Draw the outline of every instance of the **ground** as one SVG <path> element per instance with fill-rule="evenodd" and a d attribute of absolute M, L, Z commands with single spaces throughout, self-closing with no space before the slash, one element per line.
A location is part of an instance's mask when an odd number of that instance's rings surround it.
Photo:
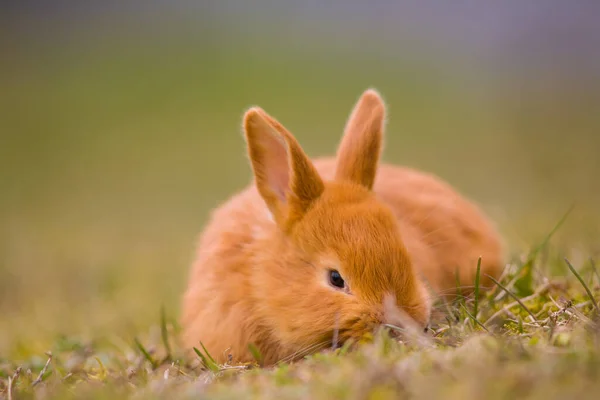
<path fill-rule="evenodd" d="M 596 298 L 600 295 L 599 275 L 592 259 L 578 270 L 565 258 L 563 269 L 571 274 L 558 277 L 548 276 L 542 260 L 545 248 L 543 243 L 528 255 L 509 264 L 494 290 L 466 298 L 459 295 L 452 305 L 437 308 L 435 321 L 428 333 L 403 331 L 401 340 L 393 340 L 384 329 L 358 343 L 349 343 L 340 348 L 306 356 L 290 363 L 283 362 L 272 368 L 259 368 L 260 354 L 255 354 L 257 362 L 241 365 L 216 365 L 199 343 L 196 357 L 185 356 L 178 342 L 178 324 L 163 311 L 157 324 L 149 332 L 143 332 L 131 343 L 103 338 L 82 342 L 76 338 L 62 337 L 54 343 L 48 353 L 20 361 L 0 360 L 0 393 L 7 398 L 113 398 L 310 399 L 478 398 L 500 399 L 511 398 L 545 399 L 594 398 L 600 388 L 600 315 Z"/>

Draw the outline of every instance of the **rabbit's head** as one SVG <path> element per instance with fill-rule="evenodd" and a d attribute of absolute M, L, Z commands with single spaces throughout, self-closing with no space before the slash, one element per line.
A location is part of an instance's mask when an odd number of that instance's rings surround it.
<path fill-rule="evenodd" d="M 284 346 L 300 348 L 338 338 L 340 343 L 350 338 L 356 339 L 384 324 L 399 325 L 405 317 L 422 328 L 428 323 L 430 312 L 428 293 L 412 267 L 411 259 L 403 243 L 396 217 L 389 208 L 380 202 L 372 190 L 380 157 L 385 121 L 385 105 L 376 90 L 366 90 L 358 101 L 348 121 L 336 157 L 336 169 L 332 180 L 324 180 L 291 133 L 262 109 L 254 106 L 245 113 L 243 126 L 256 186 L 272 217 L 272 228 L 264 230 L 253 258 L 252 292 L 263 323 Z"/>

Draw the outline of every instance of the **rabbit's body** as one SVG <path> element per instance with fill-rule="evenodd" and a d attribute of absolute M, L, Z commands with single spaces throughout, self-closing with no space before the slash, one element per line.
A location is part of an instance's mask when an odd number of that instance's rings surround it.
<path fill-rule="evenodd" d="M 251 357 L 248 348 L 250 342 L 258 347 L 267 365 L 294 355 L 315 351 L 329 343 L 336 330 L 341 341 L 365 332 L 388 317 L 378 304 L 384 293 L 394 293 L 397 306 L 423 326 L 429 321 L 431 301 L 425 287 L 440 295 L 456 293 L 457 269 L 461 286 L 468 287 L 473 284 L 478 256 L 482 257 L 482 284 L 488 283 L 484 275 L 498 276 L 502 262 L 500 240 L 492 226 L 478 208 L 436 177 L 413 169 L 384 164 L 362 176 L 347 174 L 365 185 L 340 180 L 339 176 L 344 168 L 340 157 L 315 160 L 313 175 L 322 177 L 325 187 L 316 186 L 318 193 L 300 215 L 293 214 L 291 196 L 284 214 L 272 204 L 269 195 L 259 184 L 264 180 L 277 183 L 278 175 L 264 177 L 260 172 L 263 164 L 254 161 L 261 154 L 250 148 L 257 181 L 216 210 L 202 236 L 183 305 L 184 342 L 191 347 L 202 342 L 216 359 L 224 362 L 230 353 L 234 361 L 248 361 Z M 327 271 L 339 270 L 346 280 L 341 290 L 321 279 L 323 268 Z M 280 144 L 266 138 L 261 151 Z M 265 113 L 262 118 L 282 131 L 282 127 Z M 292 175 L 291 191 L 297 179 L 309 180 L 297 172 Z M 288 153 L 294 154 L 294 141 L 290 141 Z M 363 277 L 352 277 L 358 268 Z M 297 197 L 311 195 L 298 192 Z M 355 114 L 360 114 L 358 105 Z"/>

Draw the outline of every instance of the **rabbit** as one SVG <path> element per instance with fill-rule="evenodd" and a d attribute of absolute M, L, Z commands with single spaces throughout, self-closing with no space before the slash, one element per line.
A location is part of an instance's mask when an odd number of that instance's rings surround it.
<path fill-rule="evenodd" d="M 349 117 L 335 157 L 311 160 L 291 133 L 274 118 L 259 107 L 250 107 L 243 116 L 243 129 L 254 182 L 214 211 L 201 237 L 182 302 L 181 322 L 183 343 L 190 349 L 202 343 L 217 362 L 253 362 L 250 345 L 259 350 L 262 365 L 267 366 L 331 346 L 333 340 L 343 343 L 350 339 L 355 340 L 394 319 L 384 302 L 408 316 L 418 327 L 427 329 L 434 299 L 456 292 L 457 284 L 472 288 L 479 256 L 482 288 L 490 283 L 487 275 L 498 278 L 503 262 L 501 238 L 492 223 L 479 208 L 434 175 L 380 162 L 386 118 L 386 106 L 380 94 L 372 87 L 362 93 Z"/>

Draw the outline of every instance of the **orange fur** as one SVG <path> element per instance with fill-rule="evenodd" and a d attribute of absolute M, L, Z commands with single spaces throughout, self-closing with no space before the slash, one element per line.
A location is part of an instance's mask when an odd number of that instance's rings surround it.
<path fill-rule="evenodd" d="M 482 273 L 498 277 L 502 263 L 500 239 L 492 226 L 478 208 L 436 177 L 410 169 L 379 163 L 385 119 L 385 105 L 376 91 L 368 90 L 362 95 L 349 118 L 336 157 L 311 161 L 290 132 L 259 107 L 246 111 L 243 125 L 255 182 L 215 210 L 202 236 L 183 302 L 182 322 L 185 344 L 191 348 L 201 341 L 216 359 L 223 362 L 231 355 L 234 361 L 250 361 L 249 344 L 257 345 L 266 365 L 330 345 L 335 332 L 340 342 L 359 337 L 384 323 L 395 323 L 384 310 L 384 298 L 395 299 L 396 306 L 422 326 L 428 323 L 431 311 L 431 300 L 427 287 L 441 295 L 455 288 L 457 268 L 461 285 L 472 286 L 478 257 L 482 255 Z M 347 284 L 343 290 L 332 286 L 327 279 L 330 269 L 338 270 Z"/>

